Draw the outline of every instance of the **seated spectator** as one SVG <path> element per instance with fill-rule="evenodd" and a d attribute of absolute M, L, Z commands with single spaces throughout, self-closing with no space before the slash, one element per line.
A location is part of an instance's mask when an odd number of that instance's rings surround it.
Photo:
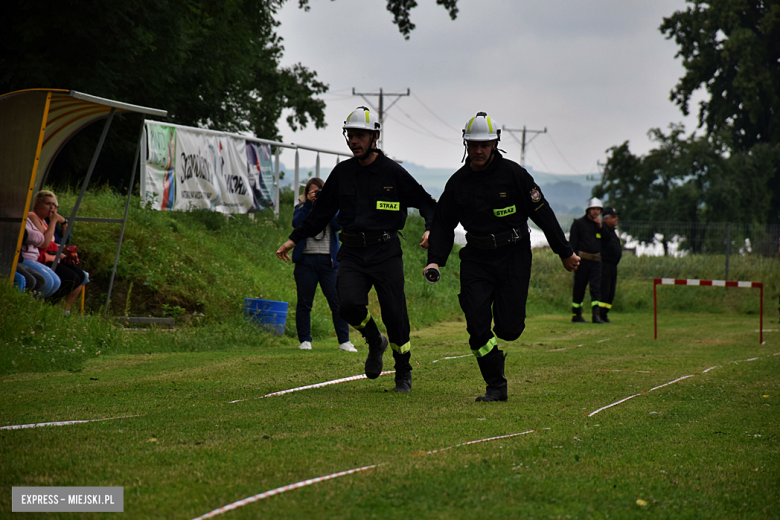
<path fill-rule="evenodd" d="M 23 290 L 40 297 L 40 292 L 45 284 L 45 278 L 36 271 L 24 265 L 24 259 L 20 254 L 17 261 L 16 273 L 24 278 L 25 283 Z M 29 234 L 26 229 L 24 231 L 22 244 L 28 243 Z"/>
<path fill-rule="evenodd" d="M 68 224 L 67 219 L 58 213 L 58 203 L 54 192 L 43 190 L 36 194 L 33 211 L 27 215 L 40 232 L 44 233 L 44 242 L 39 248 L 42 252 L 38 260 L 49 267 L 53 265 L 54 258 L 47 258 L 45 251 L 53 239 L 57 224 L 61 225 L 63 233 L 66 233 Z M 55 300 L 64 300 L 65 313 L 70 314 L 71 305 L 81 293 L 83 286 L 88 280 L 87 275 L 78 265 L 64 263 L 62 256 L 54 271 L 62 283 L 59 288 L 52 296 Z M 48 218 L 52 225 L 46 223 L 45 218 Z"/>
<path fill-rule="evenodd" d="M 39 254 L 39 247 L 43 247 L 46 242 L 45 236 L 34 224 L 29 217 L 26 222 L 25 237 L 23 241 L 20 260 L 24 268 L 37 273 L 44 279 L 43 283 L 39 286 L 36 285 L 36 289 L 39 293 L 41 298 L 49 298 L 61 287 L 61 280 L 50 268 L 43 264 L 38 262 Z"/>

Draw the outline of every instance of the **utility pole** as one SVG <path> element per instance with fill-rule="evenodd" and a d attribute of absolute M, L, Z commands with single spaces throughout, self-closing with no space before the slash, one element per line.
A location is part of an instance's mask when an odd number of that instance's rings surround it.
<path fill-rule="evenodd" d="M 384 131 L 384 113 L 388 110 L 403 96 L 410 96 L 410 90 L 408 87 L 406 93 L 384 93 L 382 88 L 379 89 L 379 93 L 357 93 L 353 86 L 352 93 L 353 96 L 360 95 L 372 109 L 378 113 L 378 118 L 380 125 L 380 137 L 377 145 L 379 149 L 384 149 L 383 143 Z M 371 103 L 365 96 L 379 96 L 379 106 L 377 110 Z M 384 106 L 384 96 L 396 96 L 396 98 L 385 110 Z"/>
<path fill-rule="evenodd" d="M 502 125 L 502 132 L 509 132 L 512 136 L 521 146 L 521 159 L 520 163 L 524 168 L 525 164 L 525 154 L 526 144 L 531 144 L 529 143 L 539 135 L 537 134 L 547 133 L 547 129 L 545 126 L 544 130 L 527 130 L 525 125 L 522 129 L 509 129 Z M 520 141 L 514 136 L 514 132 L 522 132 L 522 142 Z M 530 140 L 526 141 L 527 133 L 531 133 L 536 134 Z"/>

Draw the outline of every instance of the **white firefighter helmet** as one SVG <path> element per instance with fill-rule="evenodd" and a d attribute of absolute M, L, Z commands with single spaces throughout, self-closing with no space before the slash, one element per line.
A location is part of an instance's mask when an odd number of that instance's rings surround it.
<path fill-rule="evenodd" d="M 369 109 L 363 106 L 360 106 L 350 113 L 344 123 L 343 128 L 344 132 L 348 129 L 359 129 L 371 131 L 380 131 L 380 124 L 375 113 L 369 111 Z"/>
<path fill-rule="evenodd" d="M 478 112 L 475 117 L 471 118 L 466 124 L 463 130 L 462 135 L 464 141 L 485 141 L 500 140 L 501 129 L 499 127 L 498 123 L 484 112 Z"/>
<path fill-rule="evenodd" d="M 600 199 L 594 197 L 588 202 L 588 206 L 587 209 L 596 208 L 602 209 L 603 205 Z"/>

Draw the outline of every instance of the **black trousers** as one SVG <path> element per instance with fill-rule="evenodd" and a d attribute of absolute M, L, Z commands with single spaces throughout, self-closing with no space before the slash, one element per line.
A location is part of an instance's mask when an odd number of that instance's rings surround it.
<path fill-rule="evenodd" d="M 461 291 L 459 295 L 460 305 L 465 315 L 469 337 L 469 344 L 472 350 L 479 350 L 493 340 L 494 335 L 503 340 L 510 341 L 516 340 L 522 333 L 525 327 L 526 303 L 530 278 L 532 258 L 530 248 L 521 247 L 503 251 L 502 250 L 473 252 L 467 255 L 461 253 Z M 493 320 L 496 324 L 491 331 Z"/>
<path fill-rule="evenodd" d="M 597 305 L 601 300 L 601 276 L 602 262 L 582 259 L 578 268 L 574 274 L 573 297 L 572 302 L 578 305 L 583 303 L 586 287 L 590 286 L 591 303 Z"/>
<path fill-rule="evenodd" d="M 617 264 L 602 261 L 601 284 L 601 302 L 603 307 L 611 308 L 615 295 L 617 276 Z"/>
<path fill-rule="evenodd" d="M 70 265 L 59 263 L 55 272 L 62 282 L 60 288 L 52 295 L 52 299 L 56 300 L 64 298 L 85 282 L 86 276 L 81 268 L 75 265 Z M 54 262 L 48 262 L 47 266 L 51 267 Z"/>
<path fill-rule="evenodd" d="M 332 319 L 339 343 L 349 342 L 349 326 L 338 313 L 339 303 L 336 287 L 336 282 L 338 267 L 333 267 L 330 255 L 324 254 L 302 254 L 300 259 L 295 265 L 294 274 L 297 292 L 296 317 L 296 328 L 299 341 L 312 341 L 311 330 L 311 312 L 318 283 L 327 301 L 332 313 Z"/>
<path fill-rule="evenodd" d="M 358 327 L 366 321 L 369 314 L 368 307 L 368 295 L 371 288 L 375 287 L 381 310 L 381 318 L 387 330 L 387 334 L 393 350 L 408 349 L 410 329 L 404 286 L 403 258 L 399 253 L 379 262 L 363 263 L 353 250 L 349 255 L 341 255 L 336 284 L 339 298 L 339 314 L 348 323 L 354 327 Z M 377 256 L 370 248 L 365 248 L 372 260 L 376 260 Z"/>

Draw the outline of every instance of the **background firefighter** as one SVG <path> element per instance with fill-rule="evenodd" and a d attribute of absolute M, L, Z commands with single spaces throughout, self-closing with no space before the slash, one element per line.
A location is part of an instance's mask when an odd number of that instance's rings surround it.
<path fill-rule="evenodd" d="M 602 223 L 599 217 L 603 206 L 600 200 L 594 197 L 590 200 L 584 216 L 573 221 L 570 230 L 570 245 L 581 259 L 581 263 L 574 275 L 572 307 L 572 322 L 579 323 L 587 323 L 582 314 L 582 308 L 586 287 L 590 285 L 590 291 L 593 323 L 603 323 L 600 312 L 601 262 L 601 233 Z"/>

